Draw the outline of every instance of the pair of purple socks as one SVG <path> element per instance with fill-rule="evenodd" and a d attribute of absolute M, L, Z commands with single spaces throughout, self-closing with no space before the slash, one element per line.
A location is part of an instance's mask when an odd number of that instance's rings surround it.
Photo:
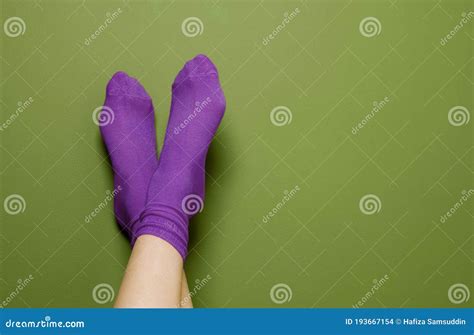
<path fill-rule="evenodd" d="M 145 234 L 154 235 L 166 241 L 174 247 L 185 260 L 187 255 L 188 237 L 188 224 L 191 217 L 202 210 L 205 190 L 205 162 L 208 149 L 225 111 L 225 98 L 219 82 L 217 69 L 205 55 L 199 55 L 186 63 L 177 76 L 172 86 L 172 98 L 170 114 L 163 146 L 158 160 L 157 154 L 153 104 L 150 97 L 139 82 L 123 72 L 117 72 L 108 83 L 103 113 L 113 113 L 108 122 L 100 123 L 101 115 L 99 114 L 100 130 L 110 156 L 114 174 L 114 184 L 116 189 L 120 186 L 121 191 L 116 194 L 114 205 L 116 218 L 122 229 L 126 231 L 133 245 L 138 237 Z"/>

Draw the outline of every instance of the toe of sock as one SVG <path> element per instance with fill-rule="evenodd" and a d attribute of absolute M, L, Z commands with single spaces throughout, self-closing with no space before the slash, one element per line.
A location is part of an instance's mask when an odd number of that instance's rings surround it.
<path fill-rule="evenodd" d="M 138 80 L 130 76 L 126 73 L 122 71 L 117 71 L 108 82 L 106 92 L 108 96 L 126 95 L 129 96 L 146 99 L 151 99 L 143 87 Z"/>
<path fill-rule="evenodd" d="M 174 85 L 178 84 L 188 78 L 205 76 L 208 75 L 213 75 L 217 76 L 218 74 L 216 66 L 213 63 L 208 57 L 202 54 L 199 54 L 192 59 L 187 62 L 179 73 L 175 80 Z"/>
<path fill-rule="evenodd" d="M 206 56 L 202 54 L 199 54 L 187 63 L 186 66 L 188 69 L 191 76 L 194 75 L 198 75 L 217 74 L 217 70 L 215 66 L 211 60 Z"/>

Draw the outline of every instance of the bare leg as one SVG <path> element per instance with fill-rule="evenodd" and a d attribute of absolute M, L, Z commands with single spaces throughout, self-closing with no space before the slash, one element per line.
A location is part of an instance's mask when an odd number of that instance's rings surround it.
<path fill-rule="evenodd" d="M 186 277 L 184 270 L 183 269 L 182 277 L 181 294 L 180 307 L 185 308 L 193 308 L 191 296 L 189 292 L 189 290 Z"/>
<path fill-rule="evenodd" d="M 142 308 L 174 308 L 179 307 L 182 293 L 183 263 L 182 258 L 175 248 L 165 241 L 157 237 L 149 235 L 142 235 L 137 240 L 135 244 L 114 307 Z"/>

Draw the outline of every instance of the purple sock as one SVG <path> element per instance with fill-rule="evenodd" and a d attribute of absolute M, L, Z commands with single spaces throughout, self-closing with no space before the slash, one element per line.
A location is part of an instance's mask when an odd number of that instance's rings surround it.
<path fill-rule="evenodd" d="M 162 238 L 171 244 L 185 260 L 187 254 L 188 234 L 188 222 L 191 217 L 202 210 L 203 205 L 205 182 L 205 162 L 208 149 L 225 111 L 225 99 L 219 82 L 217 70 L 214 65 L 206 56 L 199 55 L 187 62 L 176 78 L 173 84 L 171 110 L 164 142 L 157 169 L 151 180 L 148 192 L 146 209 L 142 215 L 141 220 L 133 229 L 133 243 L 140 235 L 149 234 Z"/>
<path fill-rule="evenodd" d="M 105 104 L 98 118 L 101 133 L 110 156 L 114 173 L 114 182 L 115 192 L 114 207 L 117 220 L 122 229 L 132 238 L 132 224 L 138 220 L 145 206 L 148 187 L 151 178 L 157 166 L 156 143 L 153 105 L 151 99 L 139 82 L 123 72 L 117 72 L 107 84 Z"/>

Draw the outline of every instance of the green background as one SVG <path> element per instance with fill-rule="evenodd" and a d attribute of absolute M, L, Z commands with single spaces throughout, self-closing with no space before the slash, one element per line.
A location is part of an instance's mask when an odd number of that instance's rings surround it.
<path fill-rule="evenodd" d="M 371 289 L 374 280 L 389 275 L 389 279 L 363 307 L 472 307 L 474 298 L 457 305 L 448 300 L 448 288 L 459 282 L 473 289 L 473 201 L 464 204 L 444 224 L 439 220 L 473 185 L 473 121 L 458 127 L 448 123 L 448 110 L 457 105 L 472 111 L 473 64 L 472 59 L 473 22 L 466 24 L 444 47 L 439 43 L 472 8 L 471 1 L 354 1 L 1 1 L 1 23 L 13 16 L 21 17 L 27 26 L 24 34 L 12 39 L 1 31 L 1 123 L 14 114 L 18 102 L 32 97 L 35 102 L 1 133 L 1 202 L 12 193 L 25 198 L 26 210 L 16 216 L 1 211 L 1 300 L 14 291 L 18 281 L 31 275 L 35 278 L 7 307 L 103 307 L 92 299 L 92 289 L 102 282 L 112 286 L 116 294 L 130 253 L 129 244 L 115 225 L 112 204 L 88 224 L 83 218 L 95 208 L 113 187 L 111 169 L 91 112 L 103 103 L 106 82 L 119 69 L 139 78 L 154 100 L 158 141 L 161 145 L 169 111 L 171 82 L 186 60 L 204 52 L 216 63 L 227 100 L 227 111 L 207 159 L 207 191 L 204 211 L 192 220 L 190 250 L 186 265 L 190 288 L 209 274 L 212 278 L 193 298 L 196 307 L 351 307 Z M 292 113 L 292 122 L 279 128 L 270 122 L 270 113 L 275 106 L 287 106 Z M 366 194 L 376 194 L 381 202 L 381 210 L 373 215 L 362 214 L 358 201 Z M 362 36 L 358 23 L 371 15 L 381 22 L 381 32 L 372 38 Z M 291 287 L 292 300 L 276 305 L 270 297 L 270 289 L 281 282 Z M 201 35 L 185 37 L 180 24 L 188 17 L 199 17 L 204 26 Z M 350 132 L 371 110 L 374 102 L 387 98 L 390 102 L 355 135 Z M 266 224 L 261 220 L 296 184 L 301 190 Z M 266 47 L 262 42 L 296 6 L 301 11 Z M 83 42 L 119 7 L 123 12 L 88 46 Z"/>

